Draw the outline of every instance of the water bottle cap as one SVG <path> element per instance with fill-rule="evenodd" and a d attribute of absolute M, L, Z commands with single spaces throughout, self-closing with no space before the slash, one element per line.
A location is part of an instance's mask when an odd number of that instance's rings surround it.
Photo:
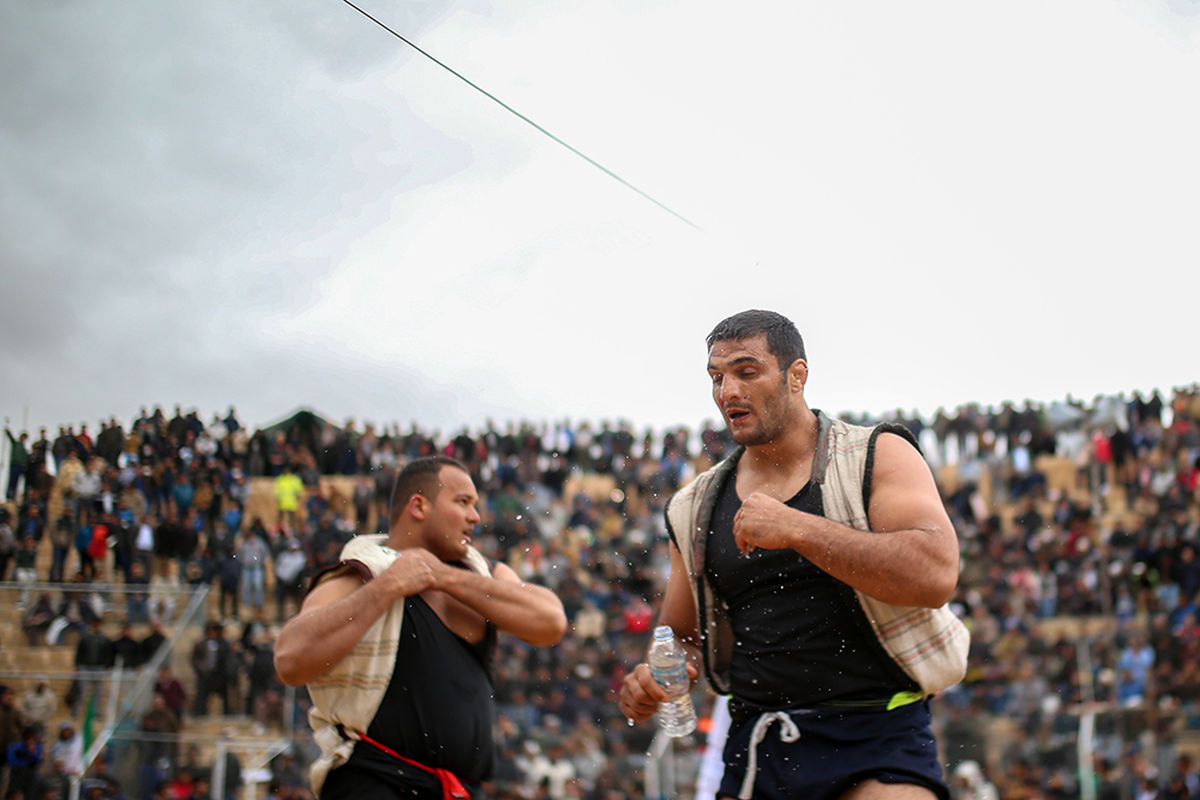
<path fill-rule="evenodd" d="M 668 625 L 656 626 L 654 633 L 654 639 L 666 639 L 673 638 L 673 629 Z"/>

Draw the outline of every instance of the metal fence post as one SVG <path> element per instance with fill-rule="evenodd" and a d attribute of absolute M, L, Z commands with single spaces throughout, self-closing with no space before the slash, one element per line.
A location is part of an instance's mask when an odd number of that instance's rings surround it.
<path fill-rule="evenodd" d="M 212 777 L 210 784 L 210 792 L 212 800 L 224 800 L 227 745 L 227 737 L 223 735 L 217 738 Z"/>

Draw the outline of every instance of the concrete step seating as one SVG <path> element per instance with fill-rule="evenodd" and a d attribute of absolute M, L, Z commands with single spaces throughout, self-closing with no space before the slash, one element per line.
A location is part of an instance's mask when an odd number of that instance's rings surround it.
<path fill-rule="evenodd" d="M 0 678 L 0 682 L 9 686 L 19 695 L 45 678 L 60 701 L 54 721 L 72 718 L 64 699 L 72 682 L 75 652 L 74 640 L 70 644 L 30 646 L 20 628 L 20 611 L 11 604 L 0 602 L 0 673 L 10 673 Z M 249 717 L 235 715 L 223 716 L 219 714 L 204 716 L 185 715 L 181 742 L 184 747 L 194 747 L 201 763 L 211 763 L 216 756 L 218 739 L 228 737 L 227 747 L 236 753 L 244 769 L 263 766 L 274 753 L 273 746 L 281 739 L 281 725 L 264 725 Z M 184 686 L 188 696 L 189 708 L 195 687 L 195 680 L 189 658 L 193 644 L 204 635 L 201 627 L 191 627 L 184 630 L 169 658 L 171 669 Z M 105 615 L 104 632 L 112 638 L 119 636 L 120 621 Z M 132 631 L 138 639 L 148 633 L 148 626 L 140 625 Z M 230 626 L 226 636 L 233 638 L 240 634 L 240 627 Z M 218 712 L 220 704 L 213 697 L 210 708 Z M 73 720 L 78 727 L 83 721 L 77 717 Z"/>

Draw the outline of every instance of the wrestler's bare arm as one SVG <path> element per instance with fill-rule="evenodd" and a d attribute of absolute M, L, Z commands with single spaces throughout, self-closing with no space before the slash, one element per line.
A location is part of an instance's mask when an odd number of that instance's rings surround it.
<path fill-rule="evenodd" d="M 800 512 L 759 491 L 746 498 L 734 521 L 734 532 L 740 549 L 745 553 L 757 547 L 794 550 L 831 575 L 881 601 L 902 606 L 939 607 L 949 600 L 957 583 L 959 562 L 958 541 L 926 462 L 908 442 L 893 434 L 881 434 L 877 439 L 868 519 L 871 531 L 859 531 L 824 518 Z"/>
<path fill-rule="evenodd" d="M 671 568 L 660 609 L 658 624 L 671 626 L 676 637 L 688 652 L 689 662 L 698 667 L 701 663 L 698 612 L 685 563 L 675 543 L 670 543 Z"/>
<path fill-rule="evenodd" d="M 677 547 L 671 544 L 671 568 L 659 618 L 659 624 L 670 625 L 688 653 L 688 673 L 693 686 L 698 678 L 701 659 L 699 648 L 698 613 L 692 592 L 688 582 L 687 570 Z M 620 691 L 618 703 L 620 711 L 630 720 L 643 721 L 656 713 L 660 703 L 667 699 L 665 691 L 654 680 L 646 663 L 640 663 L 625 677 Z"/>
<path fill-rule="evenodd" d="M 555 594 L 545 587 L 521 581 L 518 575 L 507 565 L 500 563 L 495 566 L 492 577 L 465 570 L 458 569 L 439 563 L 431 565 L 435 572 L 434 588 L 444 592 L 475 611 L 501 630 L 510 633 L 535 646 L 550 646 L 560 641 L 566 630 L 567 622 L 561 602 Z"/>
<path fill-rule="evenodd" d="M 416 594 L 433 585 L 435 578 L 424 551 L 403 550 L 391 566 L 373 580 L 366 582 L 356 575 L 344 575 L 321 583 L 306 598 L 298 614 L 285 625 L 275 642 L 274 657 L 276 670 L 285 684 L 298 685 L 309 683 L 328 672 L 346 656 L 397 598 Z"/>

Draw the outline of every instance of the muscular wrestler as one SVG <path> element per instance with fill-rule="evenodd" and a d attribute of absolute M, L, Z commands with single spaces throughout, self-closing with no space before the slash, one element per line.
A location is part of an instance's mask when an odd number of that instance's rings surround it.
<path fill-rule="evenodd" d="M 506 564 L 491 564 L 470 545 L 471 532 L 478 521 L 476 488 L 464 466 L 452 459 L 438 456 L 414 460 L 401 471 L 392 490 L 388 534 L 356 537 L 345 546 L 338 564 L 317 577 L 298 614 L 280 631 L 274 657 L 280 677 L 290 685 L 307 684 L 315 706 L 309 715 L 322 756 L 313 767 L 313 786 L 321 800 L 380 800 L 397 797 L 430 798 L 480 796 L 479 783 L 491 776 L 493 703 L 489 668 L 497 631 L 507 631 L 536 646 L 556 644 L 565 632 L 566 620 L 560 600 L 546 588 L 523 583 Z"/>
<path fill-rule="evenodd" d="M 925 698 L 960 679 L 965 668 L 968 633 L 945 606 L 958 580 L 958 545 L 931 474 L 908 432 L 899 426 L 855 427 L 808 407 L 805 397 L 808 366 L 801 336 L 789 320 L 771 311 L 746 311 L 720 322 L 706 340 L 713 397 L 739 449 L 676 493 L 667 506 L 673 560 L 661 610 L 661 623 L 671 625 L 690 649 L 693 681 L 701 668 L 718 694 L 729 694 L 730 725 L 718 798 L 895 798 L 947 798 Z M 626 677 L 618 707 L 631 721 L 649 718 L 666 696 L 642 663 Z"/>

